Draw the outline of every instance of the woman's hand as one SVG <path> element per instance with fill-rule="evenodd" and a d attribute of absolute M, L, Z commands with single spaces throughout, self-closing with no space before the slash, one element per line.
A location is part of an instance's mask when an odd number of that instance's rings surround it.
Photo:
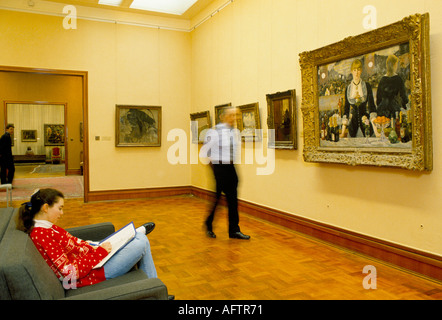
<path fill-rule="evenodd" d="M 112 244 L 111 246 L 110 242 L 106 242 L 102 244 L 101 247 L 107 251 L 109 253 L 110 253 L 112 249 Z"/>

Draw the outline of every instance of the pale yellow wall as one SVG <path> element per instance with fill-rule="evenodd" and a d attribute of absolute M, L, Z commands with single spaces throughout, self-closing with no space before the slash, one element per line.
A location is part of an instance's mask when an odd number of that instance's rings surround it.
<path fill-rule="evenodd" d="M 239 193 L 241 199 L 367 235 L 442 255 L 442 181 L 441 146 L 442 128 L 438 124 L 442 116 L 441 108 L 442 96 L 440 88 L 442 84 L 442 20 L 438 17 L 442 7 L 442 1 L 393 0 L 389 1 L 305 0 L 236 0 L 195 30 L 192 34 L 192 112 L 210 109 L 212 116 L 215 105 L 230 102 L 236 106 L 259 101 L 262 127 L 266 128 L 267 107 L 265 94 L 292 89 L 296 89 L 298 110 L 298 151 L 276 150 L 276 166 L 273 175 L 261 176 L 256 175 L 257 165 L 241 165 L 238 169 L 241 179 Z M 434 170 L 430 173 L 418 173 L 399 169 L 368 167 L 354 167 L 330 164 L 311 164 L 303 161 L 302 115 L 300 111 L 302 93 L 299 54 L 305 51 L 313 50 L 341 40 L 348 36 L 356 35 L 366 32 L 362 24 L 364 18 L 363 9 L 368 3 L 377 9 L 377 23 L 379 27 L 398 21 L 411 14 L 430 12 L 430 26 L 433 122 Z M 208 166 L 192 165 L 192 185 L 205 189 L 214 190 Z"/>
<path fill-rule="evenodd" d="M 190 33 L 184 32 L 172 31 L 148 27 L 78 19 L 76 29 L 67 30 L 63 28 L 63 15 L 59 16 L 0 10 L 0 65 L 11 66 L 88 71 L 88 77 L 90 191 L 111 190 L 190 185 L 190 167 L 182 165 L 170 165 L 167 161 L 167 149 L 173 142 L 167 142 L 167 133 L 174 128 L 183 128 L 187 133 L 190 105 Z M 149 105 L 162 106 L 162 147 L 137 148 L 115 148 L 115 104 Z M 99 141 L 94 140 L 96 136 L 100 137 Z"/>

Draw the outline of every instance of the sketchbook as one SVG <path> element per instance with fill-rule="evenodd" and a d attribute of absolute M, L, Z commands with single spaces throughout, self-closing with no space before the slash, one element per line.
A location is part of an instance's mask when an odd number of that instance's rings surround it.
<path fill-rule="evenodd" d="M 131 222 L 106 238 L 94 244 L 98 246 L 105 242 L 110 242 L 112 247 L 111 252 L 101 261 L 93 268 L 96 269 L 102 267 L 109 259 L 135 237 L 136 233 L 136 230 L 134 226 L 133 222 Z"/>

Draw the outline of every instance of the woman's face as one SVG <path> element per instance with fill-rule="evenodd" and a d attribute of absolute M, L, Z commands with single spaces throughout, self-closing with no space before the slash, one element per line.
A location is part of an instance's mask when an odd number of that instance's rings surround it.
<path fill-rule="evenodd" d="M 360 80 L 361 75 L 362 71 L 362 69 L 360 68 L 354 68 L 352 71 L 353 79 L 355 83 L 358 83 Z"/>
<path fill-rule="evenodd" d="M 56 202 L 51 206 L 50 206 L 46 203 L 42 209 L 45 213 L 46 219 L 55 225 L 59 218 L 63 215 L 64 199 L 62 198 L 58 198 L 57 202 Z"/>

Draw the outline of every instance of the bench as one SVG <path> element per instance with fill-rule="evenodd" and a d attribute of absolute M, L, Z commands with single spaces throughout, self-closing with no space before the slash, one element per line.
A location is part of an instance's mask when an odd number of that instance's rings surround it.
<path fill-rule="evenodd" d="M 46 162 L 46 155 L 14 155 L 14 162 L 19 163 L 25 163 L 30 162 L 28 163 L 35 162 Z"/>

